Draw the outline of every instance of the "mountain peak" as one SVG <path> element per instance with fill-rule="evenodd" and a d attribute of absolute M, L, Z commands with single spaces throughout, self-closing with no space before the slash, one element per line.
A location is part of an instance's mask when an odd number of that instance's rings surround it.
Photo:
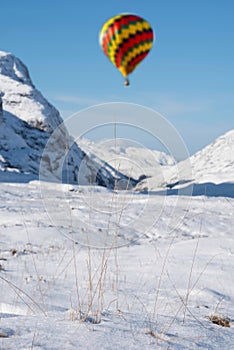
<path fill-rule="evenodd" d="M 1 51 L 0 52 L 0 74 L 1 74 L 18 82 L 32 86 L 33 86 L 29 73 L 27 68 L 19 58 L 15 57 L 12 53 Z"/>
<path fill-rule="evenodd" d="M 26 65 L 18 58 L 11 53 L 0 51 L 0 93 L 2 97 L 3 110 L 4 110 L 14 115 L 31 126 L 46 131 L 51 132 L 62 123 L 62 119 L 59 113 L 44 97 L 35 87 L 32 82 Z"/>

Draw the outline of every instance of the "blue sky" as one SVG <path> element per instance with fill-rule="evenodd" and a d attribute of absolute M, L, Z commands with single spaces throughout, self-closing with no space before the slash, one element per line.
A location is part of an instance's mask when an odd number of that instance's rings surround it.
<path fill-rule="evenodd" d="M 59 1 L 45 1 L 13 0 L 1 2 L 1 42 L 0 49 L 12 52 L 24 61 L 29 68 L 34 84 L 60 110 L 64 117 L 83 108 L 104 102 L 120 101 L 140 104 L 155 109 L 168 119 L 182 135 L 191 153 L 201 148 L 223 133 L 234 128 L 234 25 L 233 17 L 234 4 L 232 0 L 217 1 L 207 0 L 188 1 L 182 0 L 157 1 L 153 0 L 115 1 L 79 1 L 75 0 Z M 100 49 L 98 38 L 100 29 L 105 21 L 116 14 L 129 12 L 137 14 L 148 20 L 154 29 L 156 40 L 153 48 L 149 55 L 130 77 L 131 85 L 128 89 L 123 86 L 123 78 L 116 68 L 109 62 Z"/>

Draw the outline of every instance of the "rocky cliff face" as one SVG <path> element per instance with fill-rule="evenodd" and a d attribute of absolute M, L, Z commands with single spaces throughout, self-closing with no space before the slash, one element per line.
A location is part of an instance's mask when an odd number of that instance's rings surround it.
<path fill-rule="evenodd" d="M 44 97 L 35 87 L 32 82 L 27 67 L 20 60 L 10 53 L 0 52 L 0 84 L 2 112 L 0 130 L 0 170 L 14 172 L 24 174 L 32 174 L 37 177 L 39 174 L 42 156 L 47 143 L 56 130 L 56 138 L 53 137 L 54 152 L 46 155 L 42 174 L 47 174 L 47 180 L 51 179 L 60 181 L 64 172 L 63 160 L 68 146 L 71 142 L 71 139 L 62 123 L 62 119 L 59 113 Z M 67 173 L 66 177 L 69 182 L 75 182 L 76 178 L 76 172 L 84 156 L 84 152 L 74 143 L 67 156 Z"/>
<path fill-rule="evenodd" d="M 34 86 L 30 78 L 27 67 L 17 58 L 12 54 L 0 51 L 0 91 L 2 94 L 2 99 L 4 107 L 4 110 L 16 116 L 23 121 L 27 122 L 31 126 L 44 131 L 52 132 L 62 121 L 59 113 L 43 96 Z"/>
<path fill-rule="evenodd" d="M 36 178 L 40 178 L 44 180 L 62 182 L 88 184 L 91 178 L 93 184 L 114 188 L 116 174 L 110 166 L 104 162 L 94 162 L 91 157 L 87 156 L 73 140 L 62 123 L 63 121 L 57 109 L 49 103 L 41 93 L 36 89 L 31 80 L 27 67 L 17 58 L 13 54 L 0 51 L 0 165 L 0 178 L 5 173 L 4 179 L 6 179 L 6 172 L 11 173 L 32 175 Z M 126 179 L 124 175 L 118 173 L 118 179 Z M 82 163 L 82 174 L 79 173 Z"/>

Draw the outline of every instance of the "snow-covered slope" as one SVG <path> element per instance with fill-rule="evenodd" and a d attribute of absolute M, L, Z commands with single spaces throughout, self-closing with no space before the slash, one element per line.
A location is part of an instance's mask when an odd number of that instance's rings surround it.
<path fill-rule="evenodd" d="M 194 155 L 190 158 L 193 170 L 194 178 L 197 183 L 211 182 L 216 184 L 224 182 L 234 182 L 234 129 L 233 129 L 217 139 L 212 143 Z"/>
<path fill-rule="evenodd" d="M 193 184 L 194 188 L 194 194 L 201 194 L 207 191 L 211 192 L 215 195 L 227 195 L 233 197 L 234 195 L 234 152 L 233 154 L 234 146 L 234 130 L 231 130 L 197 153 L 188 159 L 177 164 L 171 167 L 164 168 L 163 174 L 164 182 L 161 182 L 158 176 L 153 176 L 152 178 L 143 180 L 142 182 L 138 184 L 137 189 L 142 190 L 148 190 L 152 191 L 157 190 L 161 187 L 173 189 L 173 190 Z"/>
<path fill-rule="evenodd" d="M 94 158 L 86 155 L 67 132 L 62 119 L 57 109 L 48 102 L 40 92 L 36 89 L 31 80 L 27 67 L 17 58 L 13 54 L 0 51 L 0 127 L 0 180 L 25 181 L 40 176 L 44 180 L 61 182 L 61 180 L 71 183 L 89 184 L 91 178 L 92 184 L 96 184 L 112 188 L 115 186 L 115 176 L 119 180 L 127 182 L 128 178 L 122 174 L 114 172 L 112 167 L 104 162 L 96 162 Z"/>

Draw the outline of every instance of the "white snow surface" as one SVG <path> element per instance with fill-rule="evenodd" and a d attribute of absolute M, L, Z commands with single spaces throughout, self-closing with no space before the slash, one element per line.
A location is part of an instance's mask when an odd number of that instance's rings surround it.
<path fill-rule="evenodd" d="M 4 183 L 0 184 L 0 326 L 0 344 L 2 350 L 41 349 L 45 350 L 80 349 L 190 349 L 231 350 L 234 342 L 233 322 L 234 318 L 234 243 L 233 239 L 234 199 L 222 197 L 186 197 L 149 195 L 132 192 L 113 192 L 100 187 L 76 187 L 33 181 L 28 184 Z M 231 321 L 231 327 L 222 327 L 211 322 L 208 318 L 214 314 Z M 119 244 L 123 247 L 115 249 Z"/>

